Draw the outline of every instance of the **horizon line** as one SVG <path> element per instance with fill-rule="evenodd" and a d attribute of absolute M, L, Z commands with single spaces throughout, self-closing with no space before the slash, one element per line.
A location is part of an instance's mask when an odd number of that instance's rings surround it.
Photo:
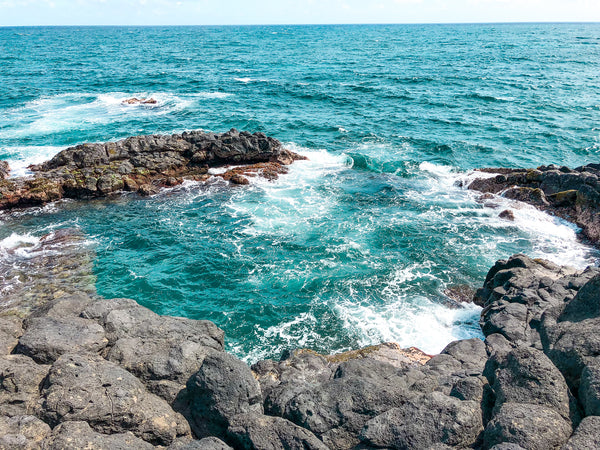
<path fill-rule="evenodd" d="M 392 22 L 338 23 L 258 23 L 254 24 L 248 23 L 198 24 L 55 24 L 51 25 L 45 24 L 21 25 L 0 25 L 0 28 L 57 27 L 232 27 L 247 26 L 251 27 L 260 26 L 338 26 L 379 25 L 500 25 L 523 24 L 540 25 L 563 24 L 600 24 L 597 19 L 592 21 L 500 21 L 496 22 L 492 21 L 468 22 Z"/>

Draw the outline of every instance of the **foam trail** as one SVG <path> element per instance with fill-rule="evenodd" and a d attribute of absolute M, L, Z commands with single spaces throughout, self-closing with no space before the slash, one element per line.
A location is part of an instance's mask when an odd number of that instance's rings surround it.
<path fill-rule="evenodd" d="M 125 120 L 151 119 L 156 116 L 163 116 L 192 109 L 202 100 L 223 100 L 234 95 L 223 92 L 200 92 L 189 94 L 175 94 L 164 92 L 109 92 L 100 94 L 92 93 L 73 93 L 44 97 L 27 103 L 21 106 L 10 109 L 6 119 L 1 122 L 4 126 L 0 127 L 0 139 L 19 139 L 71 131 L 93 130 L 100 126 L 106 125 Z M 153 98 L 157 100 L 157 104 L 124 104 L 123 101 L 131 97 L 142 98 Z"/>

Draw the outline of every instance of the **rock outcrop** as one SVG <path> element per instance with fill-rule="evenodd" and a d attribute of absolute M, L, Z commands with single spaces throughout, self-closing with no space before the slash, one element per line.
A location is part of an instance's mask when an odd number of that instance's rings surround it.
<path fill-rule="evenodd" d="M 560 167 L 555 165 L 543 166 L 533 169 L 511 169 L 495 168 L 479 170 L 491 174 L 497 173 L 496 177 L 477 178 L 467 188 L 486 193 L 498 194 L 508 198 L 525 202 L 543 210 L 575 223 L 582 228 L 583 236 L 596 245 L 600 244 L 600 164 L 590 164 L 573 169 L 564 166 Z"/>
<path fill-rule="evenodd" d="M 278 174 L 287 172 L 285 166 L 303 157 L 283 148 L 280 142 L 260 132 L 250 133 L 233 129 L 224 133 L 209 133 L 194 131 L 167 136 L 157 135 L 132 137 L 119 141 L 100 144 L 83 144 L 63 150 L 47 162 L 29 167 L 34 173 L 34 177 L 6 178 L 9 170 L 8 166 L 4 161 L 0 166 L 0 209 L 40 205 L 63 198 L 83 198 L 104 197 L 120 191 L 133 191 L 145 195 L 155 194 L 160 187 L 176 186 L 186 179 L 205 181 L 210 178 L 209 169 L 213 167 L 238 166 L 216 175 L 235 184 L 248 184 L 247 176 L 263 176 L 269 179 L 277 178 Z"/>

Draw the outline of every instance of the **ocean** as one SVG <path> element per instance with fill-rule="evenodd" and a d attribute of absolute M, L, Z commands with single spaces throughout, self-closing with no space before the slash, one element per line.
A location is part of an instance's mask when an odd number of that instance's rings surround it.
<path fill-rule="evenodd" d="M 61 228 L 78 228 L 93 251 L 97 293 L 107 297 L 129 297 L 159 313 L 211 320 L 225 330 L 227 349 L 248 362 L 277 357 L 286 349 L 307 347 L 327 354 L 390 340 L 434 354 L 455 338 L 482 337 L 478 324 L 480 308 L 471 304 L 456 304 L 445 295 L 450 286 L 480 287 L 494 261 L 520 252 L 581 268 L 598 261 L 598 251 L 578 241 L 576 226 L 509 200 L 478 201 L 478 194 L 461 187 L 474 176 L 471 169 L 490 166 L 529 167 L 553 163 L 573 167 L 597 161 L 600 150 L 600 24 L 484 24 L 480 25 L 378 25 L 203 27 L 48 27 L 0 28 L 0 159 L 8 160 L 15 175 L 28 175 L 27 165 L 46 160 L 62 149 L 82 142 L 103 142 L 141 134 L 168 134 L 194 129 L 221 132 L 231 128 L 264 132 L 307 157 L 274 182 L 254 178 L 249 186 L 233 187 L 215 179 L 205 183 L 188 183 L 143 200 L 129 194 L 115 199 L 84 202 L 69 201 L 0 215 L 0 268 L 26 257 L 43 235 Z M 123 105 L 128 97 L 153 97 L 156 105 Z M 515 221 L 498 218 L 500 210 L 513 209 Z M 3 279 L 0 293 L 20 281 Z"/>

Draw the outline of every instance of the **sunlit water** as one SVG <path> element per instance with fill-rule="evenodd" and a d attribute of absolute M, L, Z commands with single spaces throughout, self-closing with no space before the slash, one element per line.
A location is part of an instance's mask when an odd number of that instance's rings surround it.
<path fill-rule="evenodd" d="M 451 285 L 480 286 L 491 264 L 518 252 L 580 267 L 594 262 L 598 253 L 578 242 L 575 227 L 523 205 L 499 198 L 484 206 L 476 201 L 478 195 L 456 185 L 472 176 L 470 169 L 485 166 L 531 166 L 553 163 L 575 166 L 598 160 L 600 111 L 600 25 L 413 25 L 385 26 L 70 28 L 0 28 L 0 158 L 9 160 L 15 174 L 27 174 L 27 164 L 45 160 L 61 149 L 82 142 L 114 140 L 136 134 L 180 132 L 187 129 L 264 131 L 310 159 L 291 165 L 290 173 L 273 182 L 254 179 L 249 187 L 231 187 L 216 178 L 205 184 L 187 183 L 146 200 L 127 195 L 112 201 L 64 202 L 40 209 L 3 216 L 0 231 L 0 265 L 8 249 L 35 244 L 40 236 L 60 227 L 79 227 L 96 246 L 97 292 L 107 297 L 130 297 L 160 313 L 213 320 L 225 330 L 228 349 L 250 361 L 279 355 L 283 349 L 306 346 L 326 353 L 389 340 L 435 353 L 454 339 L 481 335 L 478 326 L 479 308 L 469 305 L 457 308 L 443 293 Z M 158 105 L 126 106 L 120 101 L 131 96 L 156 98 Z M 506 207 L 515 210 L 514 223 L 497 217 Z"/>

